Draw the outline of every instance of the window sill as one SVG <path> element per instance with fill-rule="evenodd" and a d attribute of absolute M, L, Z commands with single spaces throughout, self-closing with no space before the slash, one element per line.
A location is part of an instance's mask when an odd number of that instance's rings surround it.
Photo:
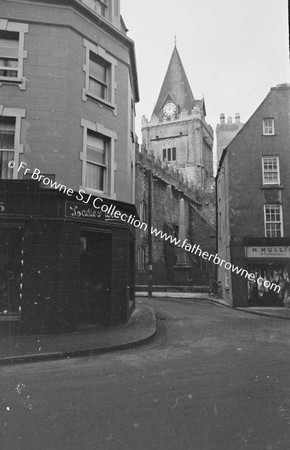
<path fill-rule="evenodd" d="M 5 84 L 8 85 L 18 85 L 22 91 L 26 89 L 26 78 L 24 77 L 17 78 L 7 77 L 0 76 L 0 87 Z"/>
<path fill-rule="evenodd" d="M 96 190 L 89 188 L 88 188 L 84 186 L 79 186 L 79 190 L 81 190 L 85 192 L 85 194 L 90 195 L 107 199 L 114 199 L 114 196 L 109 195 L 111 194 L 106 193 L 103 191 Z"/>
<path fill-rule="evenodd" d="M 101 107 L 106 107 L 112 111 L 115 116 L 117 116 L 117 105 L 110 102 L 92 94 L 85 89 L 83 91 L 83 99 L 84 101 L 91 100 L 97 103 Z"/>
<path fill-rule="evenodd" d="M 261 186 L 261 189 L 284 189 L 284 186 L 279 184 L 265 184 Z"/>
<path fill-rule="evenodd" d="M 276 136 L 276 133 L 270 134 L 264 134 L 264 133 L 260 136 L 266 136 L 267 137 L 272 136 Z"/>

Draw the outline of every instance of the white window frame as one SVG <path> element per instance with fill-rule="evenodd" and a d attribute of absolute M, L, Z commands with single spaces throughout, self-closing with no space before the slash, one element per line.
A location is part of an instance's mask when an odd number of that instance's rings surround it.
<path fill-rule="evenodd" d="M 264 227 L 265 237 L 279 237 L 283 237 L 283 216 L 282 205 L 278 204 L 265 204 L 264 207 Z M 280 221 L 267 221 L 266 219 L 266 215 L 267 207 L 272 207 L 279 208 L 280 217 Z M 280 224 L 280 228 L 281 232 L 280 236 L 277 236 L 277 234 L 272 234 L 269 236 L 267 234 L 267 224 Z"/>
<path fill-rule="evenodd" d="M 109 8 L 110 4 L 109 0 L 82 0 L 82 3 L 92 10 L 101 17 L 108 20 L 109 16 Z M 105 13 L 104 15 L 98 11 L 102 6 L 105 7 Z"/>
<path fill-rule="evenodd" d="M 18 169 L 20 161 L 20 156 L 24 151 L 24 146 L 20 144 L 21 130 L 21 119 L 25 117 L 25 109 L 15 108 L 7 108 L 0 104 L 0 116 L 10 117 L 15 118 L 15 125 L 14 148 L 13 150 L 14 154 L 14 159 L 15 165 L 13 169 L 13 179 L 18 179 Z M 7 151 L 6 149 L 2 151 Z"/>
<path fill-rule="evenodd" d="M 264 118 L 263 119 L 263 135 L 274 135 L 275 133 L 274 118 L 270 117 L 266 117 Z M 265 122 L 267 121 L 271 121 L 271 125 L 269 125 Z"/>
<path fill-rule="evenodd" d="M 0 76 L 0 88 L 4 84 L 14 84 L 19 85 L 21 90 L 26 90 L 26 77 L 23 76 L 23 69 L 24 61 L 27 57 L 27 52 L 24 48 L 24 43 L 25 33 L 28 33 L 29 25 L 24 23 L 12 22 L 4 19 L 0 19 L 0 31 L 8 31 L 15 32 L 19 33 L 18 59 L 18 77 L 10 77 Z"/>
<path fill-rule="evenodd" d="M 115 80 L 115 75 L 117 64 L 117 60 L 110 55 L 101 47 L 92 43 L 85 39 L 84 40 L 83 44 L 86 50 L 86 61 L 83 66 L 83 70 L 85 73 L 85 88 L 83 89 L 82 100 L 86 101 L 89 99 L 97 102 L 100 107 L 107 107 L 113 111 L 114 115 L 117 115 L 117 106 L 115 102 L 115 91 L 117 88 L 117 84 Z M 97 57 L 104 61 L 104 62 L 108 67 L 107 73 L 108 75 L 108 99 L 104 99 L 91 93 L 89 89 L 90 69 L 90 52 L 94 53 Z"/>
<path fill-rule="evenodd" d="M 83 149 L 80 153 L 80 158 L 82 162 L 82 185 L 78 187 L 86 192 L 98 195 L 100 195 L 107 198 L 116 199 L 115 186 L 114 180 L 115 178 L 115 172 L 117 168 L 115 161 L 115 142 L 117 139 L 117 133 L 104 127 L 104 126 L 98 123 L 94 123 L 83 119 L 81 121 L 81 125 L 83 128 Z M 89 188 L 86 185 L 86 178 L 87 156 L 87 140 L 88 130 L 97 133 L 102 137 L 108 141 L 107 153 L 106 158 L 106 174 L 104 184 L 105 184 L 103 192 L 101 191 Z"/>
<path fill-rule="evenodd" d="M 279 157 L 277 156 L 272 156 L 268 155 L 270 156 L 263 156 L 262 159 L 262 169 L 263 181 L 263 185 L 280 185 L 280 174 Z M 274 160 L 275 159 L 277 163 L 277 181 L 272 181 L 266 180 L 266 176 L 265 178 L 266 173 L 275 173 L 274 170 L 265 170 L 264 164 L 268 158 L 268 160 L 270 159 Z"/>

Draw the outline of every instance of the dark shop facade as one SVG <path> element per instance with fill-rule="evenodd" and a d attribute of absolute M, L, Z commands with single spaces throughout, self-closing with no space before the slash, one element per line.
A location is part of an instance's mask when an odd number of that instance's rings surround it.
<path fill-rule="evenodd" d="M 37 181 L 11 180 L 1 180 L 0 186 L 0 313 L 2 317 L 12 316 L 18 320 L 23 333 L 62 333 L 76 331 L 80 324 L 94 324 L 113 325 L 127 322 L 135 306 L 134 294 L 134 249 L 135 244 L 134 227 L 93 207 L 94 196 L 86 205 L 89 196 L 84 196 L 83 202 L 78 201 L 76 192 L 70 197 L 53 189 L 44 188 Z M 134 205 L 104 199 L 104 204 L 112 205 L 127 216 L 136 214 Z"/>

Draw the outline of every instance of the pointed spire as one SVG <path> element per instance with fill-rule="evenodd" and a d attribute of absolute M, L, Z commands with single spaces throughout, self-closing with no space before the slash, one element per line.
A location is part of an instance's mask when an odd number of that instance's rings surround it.
<path fill-rule="evenodd" d="M 157 102 L 154 108 L 153 114 L 158 117 L 162 116 L 162 109 L 167 100 L 173 102 L 179 107 L 179 111 L 185 110 L 190 113 L 194 106 L 194 98 L 178 51 L 176 45 L 176 35 L 175 37 L 175 45 L 173 51 L 165 77 L 162 86 Z"/>

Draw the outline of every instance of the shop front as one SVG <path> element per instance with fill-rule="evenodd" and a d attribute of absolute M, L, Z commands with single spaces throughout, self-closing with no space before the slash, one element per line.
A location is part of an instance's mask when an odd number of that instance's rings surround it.
<path fill-rule="evenodd" d="M 93 206 L 94 196 L 89 199 L 84 196 L 83 202 L 77 201 L 77 192 L 70 197 L 55 190 L 44 188 L 36 181 L 20 181 L 0 181 L 0 318 L 18 315 L 23 333 L 59 333 L 76 331 L 81 323 L 112 325 L 127 322 L 135 306 L 135 267 L 134 254 L 135 242 L 134 227 Z M 136 214 L 135 206 L 102 198 L 103 204 L 108 204 L 125 215 Z"/>
<path fill-rule="evenodd" d="M 274 307 L 283 307 L 289 284 L 290 268 L 290 239 L 286 238 L 259 239 L 247 239 L 245 249 L 246 267 L 249 273 L 255 274 L 253 279 L 247 282 L 247 297 L 249 306 Z"/>

